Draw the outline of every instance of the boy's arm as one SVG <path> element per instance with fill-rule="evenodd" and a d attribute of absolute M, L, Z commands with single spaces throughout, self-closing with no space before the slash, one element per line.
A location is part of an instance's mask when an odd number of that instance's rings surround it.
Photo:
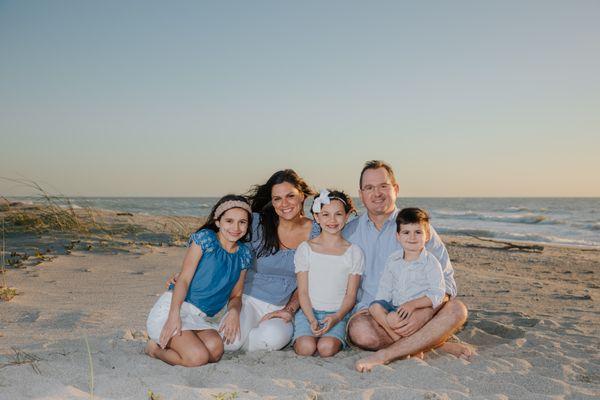
<path fill-rule="evenodd" d="M 373 318 L 386 332 L 395 342 L 401 338 L 390 326 L 387 320 L 388 311 L 384 309 L 382 305 L 374 301 L 369 308 L 369 312 Z"/>
<path fill-rule="evenodd" d="M 435 257 L 430 256 L 427 264 L 425 273 L 426 273 L 428 287 L 424 294 L 430 299 L 432 304 L 431 306 L 434 310 L 444 303 L 446 294 L 446 286 L 441 265 Z"/>

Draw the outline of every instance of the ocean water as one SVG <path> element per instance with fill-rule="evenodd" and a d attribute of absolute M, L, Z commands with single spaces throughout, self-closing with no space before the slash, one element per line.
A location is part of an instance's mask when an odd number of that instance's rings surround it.
<path fill-rule="evenodd" d="M 560 244 L 600 248 L 600 198 L 399 198 L 397 204 L 399 208 L 412 206 L 426 208 L 430 213 L 433 226 L 441 233 L 464 235 L 470 234 L 488 238 L 504 240 Z M 70 199 L 75 206 L 87 206 L 121 212 L 143 213 L 151 215 L 176 215 L 207 216 L 218 198 L 209 197 L 193 198 L 167 198 L 88 197 Z M 37 202 L 39 199 L 23 197 L 13 199 L 22 201 Z M 361 214 L 364 210 L 359 199 L 354 199 Z"/>

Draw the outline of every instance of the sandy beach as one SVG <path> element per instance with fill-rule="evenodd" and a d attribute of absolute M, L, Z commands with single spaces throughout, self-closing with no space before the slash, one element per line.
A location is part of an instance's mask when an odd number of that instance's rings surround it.
<path fill-rule="evenodd" d="M 361 374 L 354 370 L 354 361 L 368 353 L 353 348 L 328 359 L 298 357 L 289 347 L 281 352 L 227 353 L 219 363 L 197 368 L 172 367 L 144 355 L 146 314 L 164 289 L 165 278 L 179 269 L 185 250 L 182 235 L 199 224 L 199 220 L 112 214 L 100 213 L 110 227 L 121 226 L 119 233 L 98 235 L 58 233 L 6 233 L 6 254 L 13 264 L 6 269 L 6 281 L 19 292 L 10 302 L 0 301 L 0 399 L 261 399 L 596 399 L 600 397 L 600 250 L 547 246 L 540 252 L 502 250 L 502 245 L 471 238 L 444 236 L 459 284 L 459 297 L 470 309 L 469 321 L 457 337 L 477 347 L 478 355 L 469 362 L 437 351 L 428 352 L 424 360 L 410 359 L 375 368 L 373 372 Z M 122 228 L 129 226 L 145 227 L 139 230 Z"/>

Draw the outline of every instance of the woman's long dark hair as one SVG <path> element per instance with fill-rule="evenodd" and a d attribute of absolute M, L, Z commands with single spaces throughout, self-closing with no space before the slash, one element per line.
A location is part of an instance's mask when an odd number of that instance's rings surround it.
<path fill-rule="evenodd" d="M 278 236 L 277 229 L 279 222 L 279 218 L 274 209 L 271 200 L 271 192 L 274 185 L 286 182 L 292 185 L 304 195 L 305 199 L 315 194 L 315 193 L 303 179 L 291 168 L 275 172 L 264 185 L 255 185 L 250 191 L 248 197 L 253 212 L 259 213 L 260 218 L 261 240 L 260 247 L 257 253 L 257 257 L 272 255 L 280 249 L 280 241 Z M 305 213 L 302 207 L 301 214 Z"/>
<path fill-rule="evenodd" d="M 204 229 L 209 229 L 215 232 L 220 231 L 215 222 L 221 218 L 224 214 L 223 212 L 219 217 L 219 219 L 215 219 L 215 213 L 218 207 L 223 203 L 227 201 L 241 201 L 245 203 L 249 204 L 248 199 L 244 196 L 229 194 L 221 198 L 213 207 L 206 221 L 197 231 Z M 239 240 L 243 242 L 247 242 L 251 240 L 252 236 L 252 214 L 248 212 L 248 222 L 247 231 L 245 235 Z"/>

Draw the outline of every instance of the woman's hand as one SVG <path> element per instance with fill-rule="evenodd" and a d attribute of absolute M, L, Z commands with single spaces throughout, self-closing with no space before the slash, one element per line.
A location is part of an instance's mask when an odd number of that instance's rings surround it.
<path fill-rule="evenodd" d="M 171 338 L 177 335 L 180 336 L 182 332 L 181 329 L 182 325 L 180 316 L 177 314 L 170 313 L 168 318 L 161 332 L 159 339 L 159 346 L 164 349 L 167 345 Z"/>
<path fill-rule="evenodd" d="M 268 314 L 264 315 L 260 322 L 275 318 L 280 318 L 284 320 L 284 322 L 292 322 L 294 316 L 293 315 L 288 309 L 284 308 L 283 309 L 268 313 Z"/>
<path fill-rule="evenodd" d="M 171 284 L 175 285 L 180 275 L 179 271 L 178 273 L 172 274 L 168 279 L 166 282 L 166 286 L 167 290 L 169 288 Z"/>
<path fill-rule="evenodd" d="M 230 309 L 227 313 L 221 324 L 219 330 L 223 335 L 224 340 L 225 344 L 230 344 L 236 341 L 240 336 L 240 320 L 239 313 L 237 309 Z"/>
<path fill-rule="evenodd" d="M 327 332 L 340 321 L 340 318 L 335 314 L 331 314 L 324 318 L 322 322 L 321 328 L 319 331 L 315 332 L 315 335 L 320 336 Z"/>

